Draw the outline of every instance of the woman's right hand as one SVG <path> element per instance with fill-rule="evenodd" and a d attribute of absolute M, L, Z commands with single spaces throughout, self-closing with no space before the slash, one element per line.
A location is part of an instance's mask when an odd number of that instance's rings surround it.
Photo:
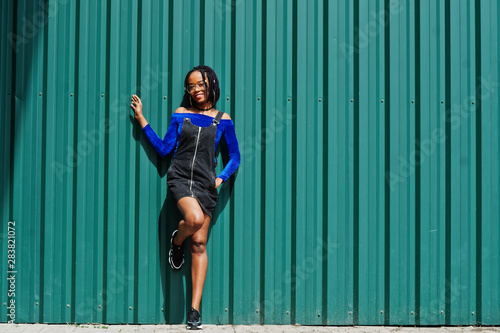
<path fill-rule="evenodd" d="M 148 124 L 146 120 L 143 115 L 142 110 L 143 109 L 141 100 L 136 94 L 132 95 L 131 100 L 132 102 L 131 107 L 134 111 L 134 115 L 136 120 L 138 120 L 138 121 L 142 128 L 143 128 Z"/>
<path fill-rule="evenodd" d="M 137 119 L 141 116 L 143 116 L 142 111 L 142 104 L 141 100 L 138 96 L 134 94 L 131 99 L 132 103 L 131 106 L 134 111 L 135 117 Z"/>

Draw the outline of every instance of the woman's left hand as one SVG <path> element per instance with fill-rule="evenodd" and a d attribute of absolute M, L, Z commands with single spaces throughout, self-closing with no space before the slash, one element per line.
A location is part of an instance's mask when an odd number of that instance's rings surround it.
<path fill-rule="evenodd" d="M 217 188 L 222 184 L 223 180 L 222 178 L 217 177 L 215 181 L 216 185 L 215 188 Z"/>

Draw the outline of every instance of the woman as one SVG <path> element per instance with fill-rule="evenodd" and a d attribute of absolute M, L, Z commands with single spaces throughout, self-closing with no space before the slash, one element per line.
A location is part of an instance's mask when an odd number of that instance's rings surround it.
<path fill-rule="evenodd" d="M 181 268 L 184 262 L 182 246 L 185 239 L 190 236 L 192 287 L 192 301 L 187 320 L 188 329 L 202 329 L 199 307 L 207 270 L 207 256 L 206 247 L 209 225 L 218 197 L 217 188 L 233 174 L 240 164 L 240 155 L 233 122 L 228 114 L 216 110 L 216 104 L 220 96 L 219 83 L 215 73 L 209 66 L 198 66 L 189 71 L 184 81 L 185 95 L 191 106 L 178 108 L 172 116 L 168 130 L 163 140 L 158 137 L 143 116 L 141 99 L 133 94 L 131 106 L 139 123 L 148 139 L 159 154 L 163 157 L 174 151 L 174 157 L 167 173 L 167 184 L 184 218 L 179 222 L 178 229 L 172 233 L 169 260 L 172 269 L 177 270 Z M 215 151 L 222 135 L 227 143 L 229 159 L 227 164 L 219 175 L 215 176 Z"/>

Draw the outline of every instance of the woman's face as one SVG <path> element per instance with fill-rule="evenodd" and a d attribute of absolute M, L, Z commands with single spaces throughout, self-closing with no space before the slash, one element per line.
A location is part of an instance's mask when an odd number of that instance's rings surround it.
<path fill-rule="evenodd" d="M 204 103 L 208 101 L 208 92 L 203 83 L 203 78 L 201 72 L 195 71 L 188 77 L 188 82 L 187 89 L 193 100 L 197 103 Z M 205 82 L 208 88 L 208 82 L 206 79 Z"/>

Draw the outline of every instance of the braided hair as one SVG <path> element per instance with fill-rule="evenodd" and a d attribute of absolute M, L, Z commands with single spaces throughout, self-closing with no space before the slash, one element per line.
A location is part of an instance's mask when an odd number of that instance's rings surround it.
<path fill-rule="evenodd" d="M 205 89 L 208 89 L 208 101 L 212 102 L 212 107 L 215 108 L 220 96 L 220 92 L 219 83 L 218 79 L 213 69 L 208 66 L 201 65 L 195 67 L 188 72 L 185 78 L 184 84 L 185 92 L 184 99 L 188 101 L 191 97 L 187 90 L 188 82 L 190 76 L 193 72 L 198 71 L 201 73 L 205 87 Z M 207 87 L 206 78 L 209 83 L 209 87 Z"/>

